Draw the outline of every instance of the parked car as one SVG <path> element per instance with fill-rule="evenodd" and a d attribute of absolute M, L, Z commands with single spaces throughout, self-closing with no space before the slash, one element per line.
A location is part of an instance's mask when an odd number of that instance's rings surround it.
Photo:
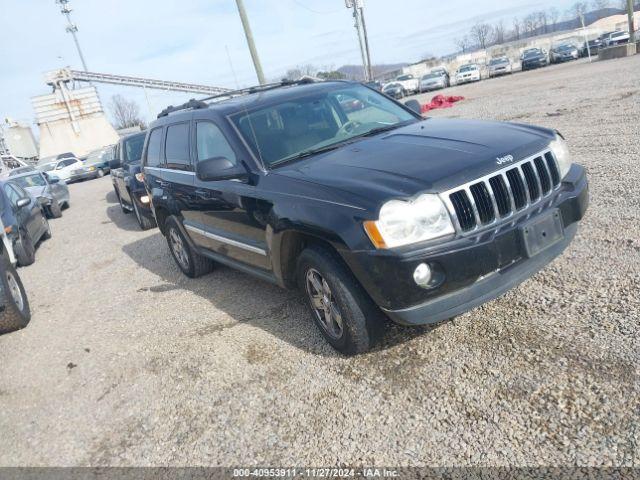
<path fill-rule="evenodd" d="M 459 67 L 455 76 L 457 86 L 458 85 L 471 82 L 476 82 L 481 80 L 481 76 L 480 69 L 477 64 L 467 64 Z"/>
<path fill-rule="evenodd" d="M 504 56 L 499 57 L 495 57 L 490 60 L 488 66 L 488 74 L 489 78 L 495 77 L 501 75 L 508 74 L 512 74 L 512 66 L 511 62 L 508 57 Z"/>
<path fill-rule="evenodd" d="M 32 166 L 21 166 L 21 167 L 10 169 L 5 175 L 9 177 L 19 175 L 26 172 L 33 172 L 38 170 Z"/>
<path fill-rule="evenodd" d="M 447 87 L 447 78 L 444 76 L 437 73 L 430 73 L 421 77 L 419 89 L 420 93 L 445 88 Z"/>
<path fill-rule="evenodd" d="M 114 145 L 110 145 L 93 151 L 89 153 L 84 161 L 84 165 L 87 171 L 91 173 L 91 178 L 101 178 L 110 172 L 110 162 L 113 158 Z"/>
<path fill-rule="evenodd" d="M 523 72 L 524 71 L 541 67 L 548 66 L 548 60 L 546 52 L 544 50 L 537 48 L 532 48 L 524 51 L 521 57 L 521 63 Z"/>
<path fill-rule="evenodd" d="M 76 158 L 64 158 L 64 159 L 42 164 L 39 163 L 36 168 L 42 172 L 46 173 L 49 175 L 54 175 L 60 179 L 65 180 L 66 183 L 70 183 L 81 180 L 85 180 L 93 177 L 94 173 L 87 168 L 82 161 Z"/>
<path fill-rule="evenodd" d="M 38 165 L 46 164 L 49 163 L 66 158 L 79 158 L 76 155 L 71 152 L 67 152 L 63 153 L 51 156 L 44 157 L 38 160 Z"/>
<path fill-rule="evenodd" d="M 382 91 L 382 84 L 378 81 L 370 81 L 363 84 L 367 86 L 369 86 L 368 87 L 378 91 Z"/>
<path fill-rule="evenodd" d="M 33 197 L 39 201 L 48 218 L 58 218 L 62 216 L 62 209 L 70 207 L 70 197 L 69 190 L 64 180 L 62 180 L 53 175 L 50 176 L 45 173 L 35 170 L 22 172 L 16 175 L 11 175 L 10 179 L 24 189 Z"/>
<path fill-rule="evenodd" d="M 611 33 L 607 36 L 603 40 L 606 47 L 609 47 L 624 44 L 629 42 L 630 36 L 629 32 L 625 31 L 618 31 Z"/>
<path fill-rule="evenodd" d="M 19 267 L 32 264 L 35 260 L 35 247 L 41 239 L 47 239 L 51 237 L 50 227 L 39 201 L 32 196 L 12 179 L 2 179 L 0 183 L 0 216 L 5 227 L 5 231 L 12 243 Z"/>
<path fill-rule="evenodd" d="M 450 85 L 450 76 L 448 70 L 444 67 L 439 67 L 432 69 L 430 73 L 439 75 L 445 78 L 446 86 L 447 87 L 451 86 Z"/>
<path fill-rule="evenodd" d="M 393 82 L 388 84 L 383 87 L 382 92 L 388 96 L 395 99 L 399 99 L 404 98 L 407 94 L 404 88 L 400 83 Z"/>
<path fill-rule="evenodd" d="M 31 318 L 30 308 L 28 298 L 26 292 L 19 275 L 15 267 L 17 262 L 12 243 L 7 234 L 1 216 L 0 219 L 0 330 L 0 334 L 11 332 L 26 327 Z"/>
<path fill-rule="evenodd" d="M 598 38 L 589 41 L 588 42 L 584 42 L 580 50 L 580 56 L 587 57 L 589 53 L 593 56 L 598 55 L 600 49 L 603 45 L 601 40 Z M 588 44 L 588 49 L 587 47 Z"/>
<path fill-rule="evenodd" d="M 141 168 L 140 162 L 146 131 L 122 138 L 115 147 L 114 156 L 111 162 L 111 177 L 115 193 L 118 199 L 122 212 L 126 214 L 134 212 L 139 225 L 142 230 L 146 230 L 155 227 L 156 223 L 150 205 L 149 196 L 146 191 L 143 181 L 144 175 Z"/>
<path fill-rule="evenodd" d="M 577 47 L 571 44 L 561 44 L 555 46 L 551 48 L 549 54 L 549 58 L 551 63 L 559 63 L 579 59 L 579 53 Z"/>
<path fill-rule="evenodd" d="M 384 324 L 383 313 L 400 324 L 429 324 L 459 315 L 506 292 L 548 264 L 570 244 L 588 204 L 586 170 L 572 163 L 565 141 L 557 132 L 545 128 L 497 122 L 440 118 L 421 119 L 417 100 L 401 104 L 358 83 L 327 81 L 314 83 L 275 84 L 237 92 L 233 98 L 212 103 L 193 102 L 163 111 L 149 127 L 143 154 L 144 180 L 159 228 L 178 267 L 190 278 L 204 275 L 220 262 L 286 288 L 301 288 L 312 316 L 326 340 L 336 349 L 349 355 L 370 349 Z M 337 95 L 358 98 L 367 108 L 352 114 L 342 111 Z"/>
<path fill-rule="evenodd" d="M 419 79 L 415 77 L 411 74 L 404 74 L 406 75 L 401 75 L 397 77 L 394 81 L 394 83 L 399 83 L 403 88 L 406 93 L 411 94 L 417 93 L 419 89 Z"/>

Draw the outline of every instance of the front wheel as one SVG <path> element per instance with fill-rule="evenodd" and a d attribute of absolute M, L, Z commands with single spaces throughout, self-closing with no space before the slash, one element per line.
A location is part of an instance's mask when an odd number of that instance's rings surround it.
<path fill-rule="evenodd" d="M 58 200 L 54 199 L 50 207 L 50 213 L 52 218 L 60 218 L 62 215 L 62 209 Z"/>
<path fill-rule="evenodd" d="M 329 249 L 319 246 L 310 246 L 302 252 L 297 263 L 297 279 L 300 290 L 304 293 L 314 320 L 327 342 L 342 354 L 349 355 L 365 352 L 372 347 L 382 331 L 384 324 L 383 316 L 364 290 L 336 254 Z"/>
<path fill-rule="evenodd" d="M 6 333 L 26 327 L 31 318 L 29 302 L 23 285 L 17 272 L 14 267 L 5 261 L 1 261 L 0 272 L 0 280 L 4 294 L 4 309 L 0 314 L 0 333 Z"/>
<path fill-rule="evenodd" d="M 100 178 L 104 177 L 105 173 L 103 169 L 98 169 L 97 173 L 97 177 Z"/>
<path fill-rule="evenodd" d="M 19 236 L 16 242 L 15 247 L 15 251 L 17 262 L 19 266 L 27 266 L 33 264 L 35 261 L 35 248 L 33 242 L 27 232 L 21 229 L 19 232 Z"/>
<path fill-rule="evenodd" d="M 196 278 L 206 274 L 213 270 L 213 262 L 208 258 L 201 255 L 192 248 L 191 245 L 179 227 L 178 220 L 174 217 L 169 217 L 165 224 L 165 232 L 169 248 L 176 263 L 182 272 L 190 278 Z"/>
<path fill-rule="evenodd" d="M 154 220 L 142 215 L 137 204 L 136 200 L 132 196 L 134 212 L 139 225 L 142 230 L 148 230 L 157 226 L 155 220 Z"/>

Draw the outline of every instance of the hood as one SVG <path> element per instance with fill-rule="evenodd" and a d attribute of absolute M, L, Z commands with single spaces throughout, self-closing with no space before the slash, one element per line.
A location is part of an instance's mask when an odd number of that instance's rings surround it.
<path fill-rule="evenodd" d="M 547 129 L 516 124 L 486 121 L 431 118 L 374 137 L 362 139 L 344 147 L 274 169 L 273 173 L 342 190 L 376 204 L 389 198 L 412 196 L 420 192 L 441 192 L 505 167 L 497 164 L 497 158 L 512 155 L 516 161 L 543 150 L 554 137 L 554 132 Z"/>
<path fill-rule="evenodd" d="M 46 186 L 33 186 L 31 187 L 25 187 L 25 189 L 31 196 L 35 198 L 42 197 L 51 197 L 51 196 L 48 191 L 48 187 Z"/>

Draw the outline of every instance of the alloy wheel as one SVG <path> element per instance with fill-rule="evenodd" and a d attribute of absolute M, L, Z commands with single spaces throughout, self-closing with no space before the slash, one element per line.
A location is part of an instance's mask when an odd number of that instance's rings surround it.
<path fill-rule="evenodd" d="M 17 281 L 13 273 L 7 270 L 6 275 L 7 282 L 9 289 L 10 293 L 15 303 L 18 310 L 22 312 L 24 308 L 24 299 L 21 290 Z"/>
<path fill-rule="evenodd" d="M 183 269 L 188 270 L 189 266 L 189 259 L 188 254 L 181 235 L 177 232 L 175 228 L 171 228 L 169 232 L 169 237 L 170 245 L 176 259 L 180 265 Z"/>
<path fill-rule="evenodd" d="M 306 274 L 306 288 L 309 300 L 319 323 L 323 329 L 331 338 L 338 339 L 343 335 L 344 328 L 341 314 L 332 292 L 327 282 L 317 270 L 310 268 Z"/>

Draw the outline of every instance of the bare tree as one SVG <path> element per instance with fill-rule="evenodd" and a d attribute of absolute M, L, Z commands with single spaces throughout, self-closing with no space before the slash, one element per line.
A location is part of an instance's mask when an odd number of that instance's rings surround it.
<path fill-rule="evenodd" d="M 611 1 L 609 0 L 592 0 L 591 4 L 594 10 L 599 10 L 604 9 L 610 6 Z"/>
<path fill-rule="evenodd" d="M 571 14 L 572 12 L 573 18 L 579 18 L 585 14 L 588 10 L 588 4 L 584 1 L 578 1 L 571 6 L 570 10 Z"/>
<path fill-rule="evenodd" d="M 551 29 L 552 31 L 556 31 L 558 22 L 560 15 L 560 13 L 556 7 L 551 7 L 548 12 L 549 23 L 551 24 Z"/>
<path fill-rule="evenodd" d="M 454 41 L 456 45 L 460 50 L 463 53 L 465 53 L 471 49 L 472 44 L 470 39 L 468 35 L 464 35 L 466 36 L 456 38 Z"/>
<path fill-rule="evenodd" d="M 470 34 L 472 38 L 480 49 L 484 49 L 488 46 L 492 31 L 492 26 L 486 23 L 476 23 L 471 29 Z"/>
<path fill-rule="evenodd" d="M 503 44 L 505 41 L 505 28 L 504 24 L 502 20 L 501 20 L 494 26 L 493 31 L 494 37 L 493 37 L 495 45 L 496 44 Z"/>
<path fill-rule="evenodd" d="M 316 76 L 318 69 L 314 65 L 308 64 L 303 65 L 298 65 L 291 69 L 287 70 L 285 78 L 289 80 L 297 80 L 305 76 Z"/>
<path fill-rule="evenodd" d="M 548 30 L 548 22 L 547 13 L 544 11 L 537 11 L 536 14 L 538 26 L 542 31 L 543 34 L 546 34 Z"/>
<path fill-rule="evenodd" d="M 533 13 L 527 15 L 523 20 L 523 29 L 525 36 L 532 36 L 537 27 L 537 16 Z"/>
<path fill-rule="evenodd" d="M 145 128 L 145 124 L 139 113 L 139 108 L 136 102 L 129 100 L 118 94 L 112 96 L 109 106 L 113 117 L 115 121 L 115 125 L 116 129 L 128 128 L 138 126 Z"/>
<path fill-rule="evenodd" d="M 518 40 L 520 39 L 521 31 L 521 24 L 519 19 L 514 17 L 513 22 L 513 38 L 514 40 Z"/>

